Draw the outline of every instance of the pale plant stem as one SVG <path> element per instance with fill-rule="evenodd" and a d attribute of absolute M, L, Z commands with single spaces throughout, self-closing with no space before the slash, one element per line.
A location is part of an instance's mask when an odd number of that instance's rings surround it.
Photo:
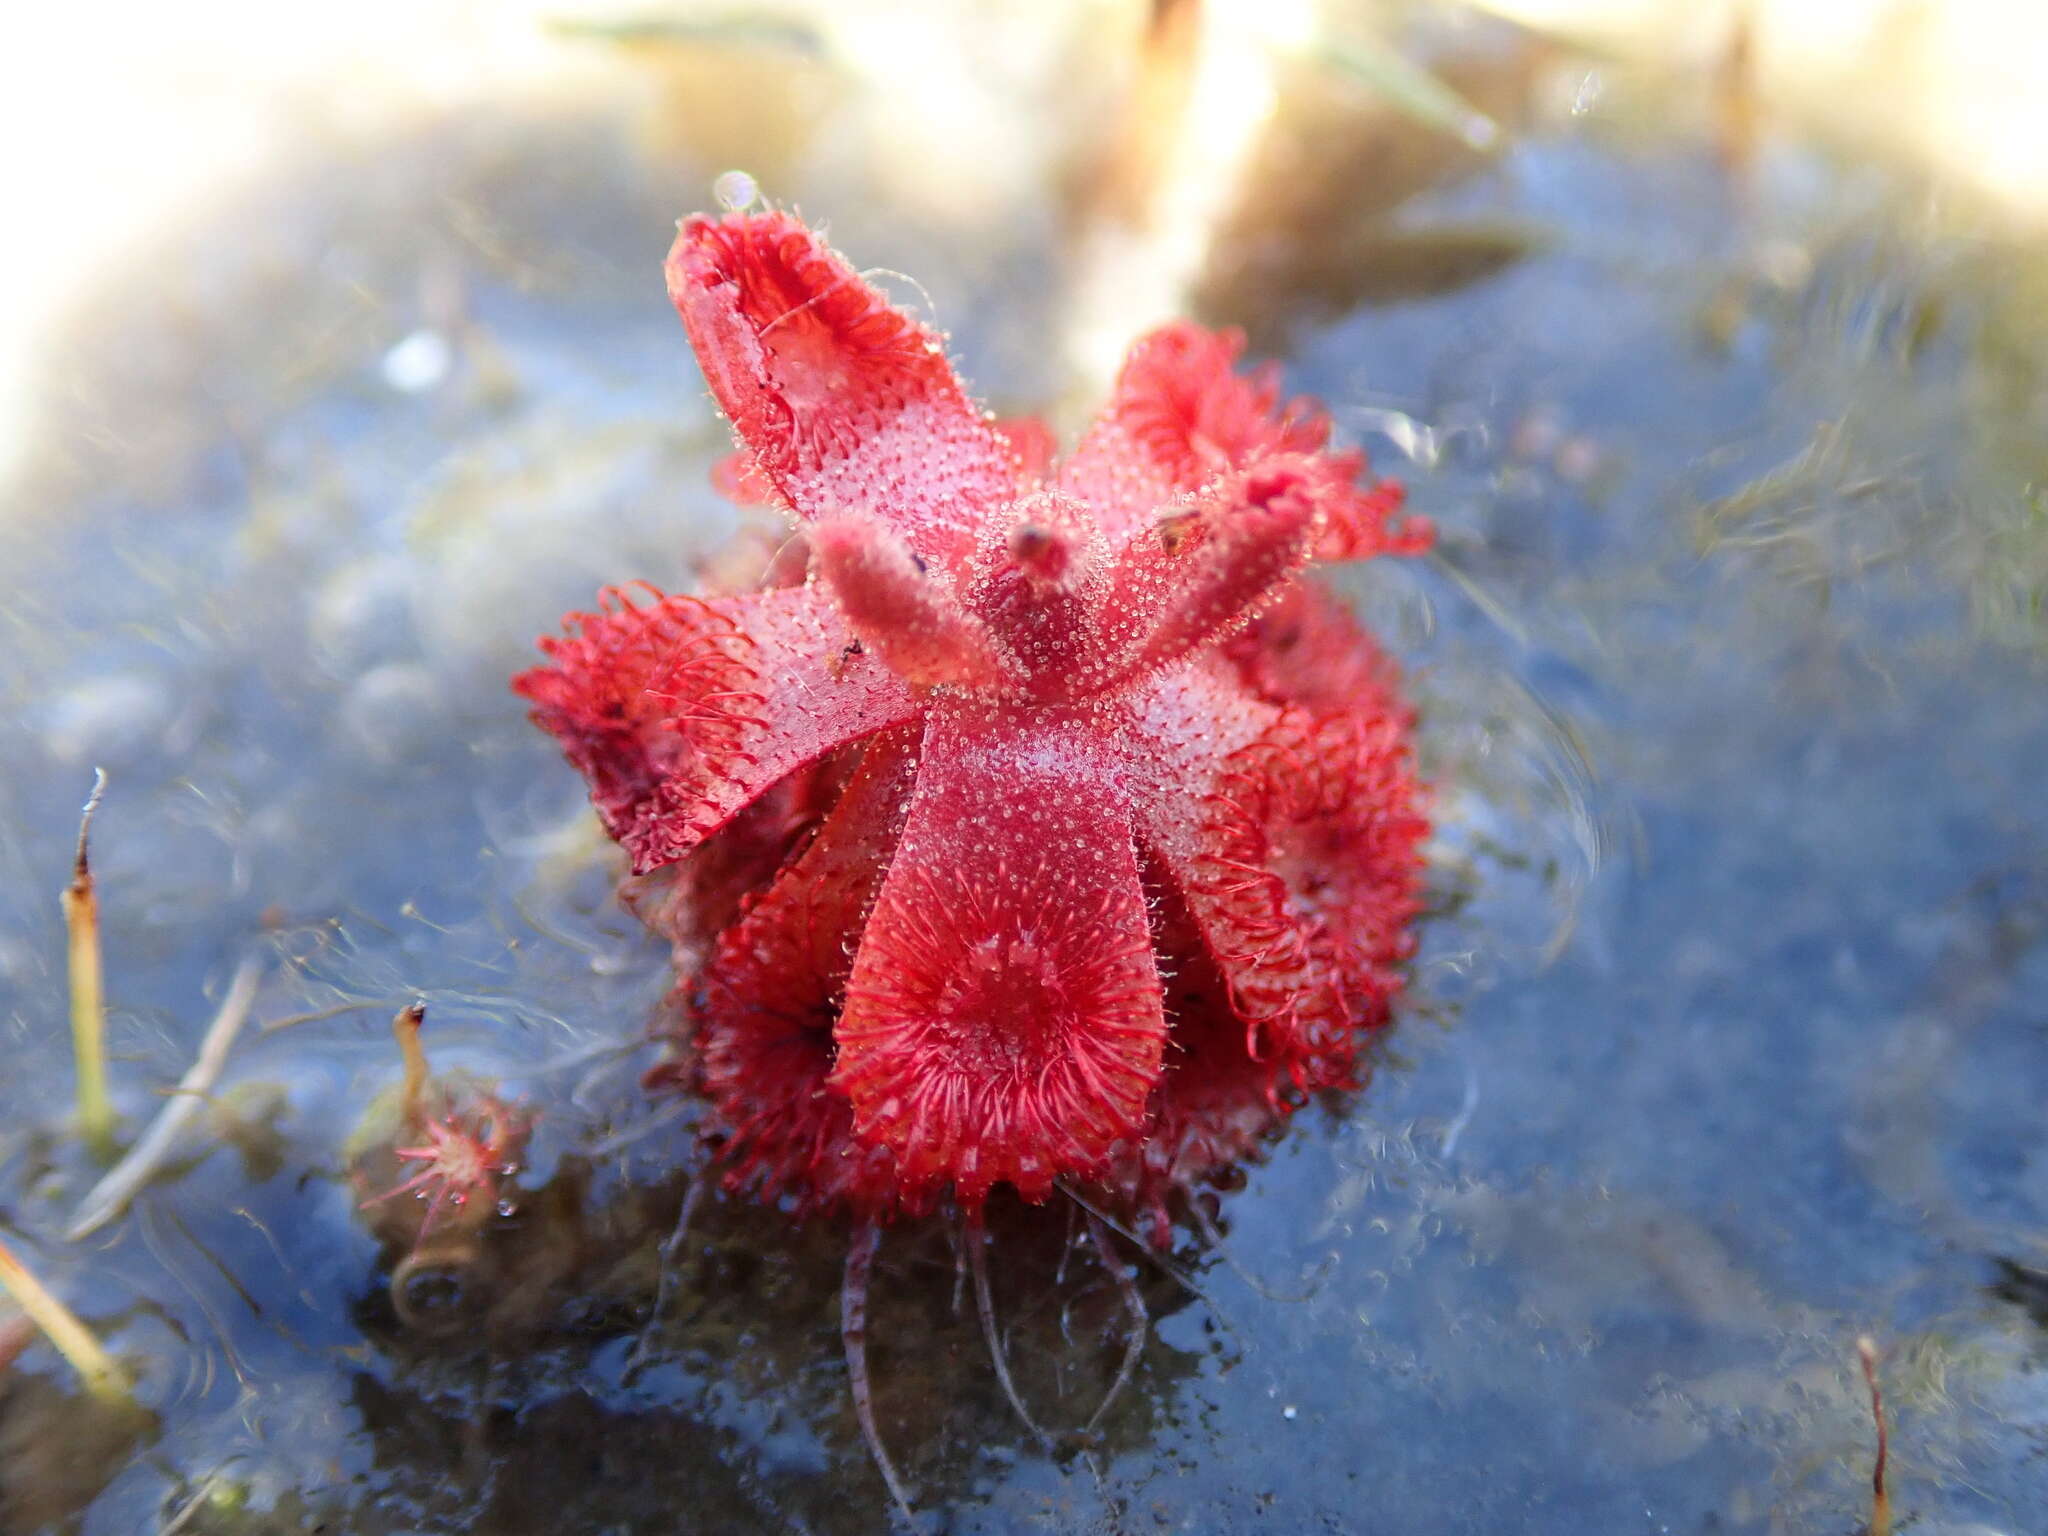
<path fill-rule="evenodd" d="M 841 1293 L 842 1340 L 849 1371 L 849 1380 L 857 1418 L 871 1456 L 905 1525 L 915 1525 L 910 1497 L 884 1447 L 874 1409 L 866 1353 L 868 1287 L 880 1236 L 880 1228 L 870 1222 L 857 1233 L 847 1255 Z"/>
<path fill-rule="evenodd" d="M 64 1236 L 73 1242 L 89 1235 L 120 1214 L 171 1153 L 181 1133 L 213 1090 L 225 1066 L 230 1047 L 249 1016 L 261 970 L 260 962 L 253 958 L 242 961 L 215 1018 L 207 1030 L 193 1064 L 142 1137 L 81 1201 Z"/>
<path fill-rule="evenodd" d="M 70 1009 L 76 1067 L 78 1128 L 95 1157 L 110 1158 L 113 1152 L 115 1123 L 106 1083 L 103 972 L 97 898 L 88 855 L 89 826 L 107 783 L 104 770 L 95 770 L 95 785 L 81 815 L 73 875 L 60 900 L 66 923 Z"/>
<path fill-rule="evenodd" d="M 129 1381 L 124 1371 L 78 1318 L 39 1281 L 4 1243 L 0 1243 L 0 1283 L 14 1298 L 22 1310 L 79 1373 L 92 1395 L 106 1401 L 124 1403 L 130 1400 Z"/>
<path fill-rule="evenodd" d="M 415 1001 L 397 1012 L 393 1019 L 392 1028 L 401 1053 L 403 1068 L 400 1108 L 400 1123 L 409 1130 L 416 1129 L 422 1117 L 422 1097 L 429 1078 L 429 1067 L 420 1035 L 426 1011 L 425 1001 Z"/>
<path fill-rule="evenodd" d="M 1088 1225 L 1102 1268 L 1116 1279 L 1130 1320 L 1124 1353 L 1114 1380 L 1087 1423 L 1085 1433 L 1093 1435 L 1114 1402 L 1134 1377 L 1148 1333 L 1148 1315 L 1134 1275 L 1115 1253 L 1107 1228 L 1091 1211 L 1088 1216 Z"/>
<path fill-rule="evenodd" d="M 985 1340 L 1001 1389 L 1017 1416 L 1041 1445 L 1049 1445 L 1048 1437 L 1024 1404 L 1009 1370 L 1004 1345 L 994 1312 L 993 1296 L 986 1261 L 986 1231 L 978 1220 L 966 1223 L 964 1237 L 976 1296 L 977 1308 Z"/>

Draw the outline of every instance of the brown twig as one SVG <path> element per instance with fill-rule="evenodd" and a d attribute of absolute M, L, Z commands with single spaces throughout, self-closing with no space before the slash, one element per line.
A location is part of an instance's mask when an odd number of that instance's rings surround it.
<path fill-rule="evenodd" d="M 19 1356 L 36 1337 L 36 1330 L 33 1323 L 23 1314 L 0 1324 L 0 1376 L 4 1376 Z"/>
<path fill-rule="evenodd" d="M 1872 1511 L 1866 1536 L 1890 1536 L 1892 1525 L 1886 1478 L 1888 1453 L 1888 1436 L 1881 1392 L 1877 1376 L 1877 1348 L 1872 1338 L 1866 1335 L 1857 1340 L 1857 1349 L 1862 1371 L 1868 1390 L 1876 1432 L 1876 1454 L 1872 1477 Z"/>
<path fill-rule="evenodd" d="M 1743 190 L 1755 166 L 1761 111 L 1758 86 L 1757 23 L 1752 9 L 1746 5 L 1737 8 L 1715 72 L 1714 91 L 1714 145 L 1724 173 Z"/>

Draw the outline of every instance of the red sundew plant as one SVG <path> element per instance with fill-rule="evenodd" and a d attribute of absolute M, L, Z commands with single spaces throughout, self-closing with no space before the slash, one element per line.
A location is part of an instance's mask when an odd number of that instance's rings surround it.
<path fill-rule="evenodd" d="M 1236 371 L 1242 339 L 1173 323 L 1137 341 L 1103 410 L 1063 464 L 1042 425 L 994 421 L 969 401 L 933 332 L 889 303 L 794 216 L 770 212 L 687 219 L 666 264 L 670 293 L 741 450 L 723 483 L 798 519 L 803 542 L 756 590 L 689 596 L 616 588 L 541 645 L 549 660 L 514 683 L 589 782 L 598 813 L 631 857 L 643 916 L 675 941 L 692 1037 L 669 1075 L 702 1096 L 725 1189 L 856 1224 L 845 1308 L 858 1403 L 873 1439 L 858 1341 L 877 1228 L 951 1201 L 971 1227 L 998 1185 L 1036 1203 L 1058 1189 L 1141 1222 L 1153 1244 L 1169 1241 L 1169 1201 L 1248 1155 L 1308 1091 L 1355 1084 L 1365 1037 L 1386 1022 L 1410 947 L 1426 822 L 1392 670 L 1340 601 L 1303 575 L 1309 564 L 1425 549 L 1427 524 L 1398 521 L 1399 487 L 1361 483 L 1363 456 L 1330 450 L 1328 420 L 1310 400 L 1282 400 L 1273 370 Z"/>

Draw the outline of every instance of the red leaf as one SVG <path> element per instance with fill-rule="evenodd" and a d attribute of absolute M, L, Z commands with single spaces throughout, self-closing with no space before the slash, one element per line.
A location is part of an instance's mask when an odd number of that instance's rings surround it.
<path fill-rule="evenodd" d="M 668 285 L 711 389 L 758 473 L 801 518 L 857 510 L 883 519 L 926 559 L 955 565 L 969 553 L 980 519 L 1018 492 L 1024 473 L 1015 448 L 967 399 L 934 332 L 894 307 L 809 229 L 786 213 L 771 212 L 685 219 L 667 262 Z"/>
<path fill-rule="evenodd" d="M 1093 1173 L 1142 1122 L 1147 1095 L 1159 1069 L 1166 1024 L 1127 813 L 1096 725 L 1084 715 L 1019 718 L 959 704 L 933 710 L 906 829 L 863 937 L 837 1032 L 841 1058 L 831 1080 L 853 1103 L 857 1135 L 894 1152 L 904 1181 L 913 1188 L 952 1182 L 962 1202 L 977 1206 L 996 1182 L 1010 1182 L 1027 1199 L 1042 1200 L 1060 1175 Z"/>

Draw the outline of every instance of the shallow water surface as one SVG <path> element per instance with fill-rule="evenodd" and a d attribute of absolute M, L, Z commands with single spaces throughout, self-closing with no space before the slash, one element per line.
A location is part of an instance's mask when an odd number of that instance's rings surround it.
<path fill-rule="evenodd" d="M 1858 1531 L 1867 1517 L 1873 1431 L 1854 1341 L 1881 1346 L 1896 1505 L 1919 1532 L 2030 1531 L 2048 1502 L 2048 1096 L 2047 503 L 2048 358 L 2028 255 L 1941 221 L 1906 182 L 1777 145 L 1733 183 L 1704 147 L 1580 101 L 1486 162 L 1431 170 L 1358 249 L 1400 253 L 1413 280 L 1240 313 L 1441 530 L 1437 554 L 1341 576 L 1408 670 L 1438 804 L 1432 904 L 1410 998 L 1366 1092 L 1312 1108 L 1166 1264 L 1123 1247 L 1153 1321 L 1135 1376 L 1090 1441 L 1038 1445 L 1003 1403 L 943 1229 L 889 1234 L 870 1329 L 882 1433 L 947 1530 Z M 709 1200 L 667 1286 L 660 1252 L 694 1165 L 687 1117 L 639 1088 L 668 981 L 664 952 L 614 901 L 615 864 L 571 776 L 504 687 L 540 632 L 611 579 L 680 585 L 736 526 L 707 481 L 723 445 L 657 275 L 678 194 L 718 169 L 666 163 L 609 117 L 503 115 L 308 169 L 200 224 L 166 256 L 164 287 L 111 294 L 64 360 L 43 454 L 0 527 L 0 1229 L 141 1373 L 146 1419 L 96 1410 L 40 1345 L 0 1377 L 0 1532 L 880 1530 L 888 1505 L 853 1421 L 837 1330 L 845 1233 Z M 117 1223 L 74 1245 L 61 1232 L 98 1170 L 62 1128 L 70 1081 L 57 894 L 94 764 L 112 781 L 92 842 L 105 917 L 117 1099 L 132 1131 L 181 1075 L 236 963 L 264 958 L 255 1018 L 187 1150 Z M 387 1020 L 417 995 L 435 1069 L 491 1082 L 537 1114 L 511 1214 L 392 1283 L 406 1220 L 359 1209 L 350 1134 L 400 1074 Z M 840 170 L 787 188 L 857 259 L 917 274 L 978 390 L 1006 411 L 1050 396 L 1047 208 L 996 234 L 894 217 Z M 1067 1210 L 998 1212 L 997 1302 L 1021 1393 L 1050 1427 L 1078 1429 L 1114 1380 L 1127 1335 L 1121 1290 Z"/>

